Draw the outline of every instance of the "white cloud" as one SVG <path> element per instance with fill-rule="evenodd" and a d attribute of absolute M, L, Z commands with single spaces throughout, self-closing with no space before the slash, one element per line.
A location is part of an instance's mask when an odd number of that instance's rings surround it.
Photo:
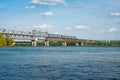
<path fill-rule="evenodd" d="M 51 6 L 54 5 L 61 4 L 66 6 L 68 4 L 64 1 L 66 0 L 32 0 L 31 2 L 32 4 L 43 5 Z"/>
<path fill-rule="evenodd" d="M 120 12 L 114 12 L 109 14 L 112 16 L 120 16 Z"/>
<path fill-rule="evenodd" d="M 115 32 L 120 31 L 116 28 L 111 28 L 107 31 L 110 32 Z"/>
<path fill-rule="evenodd" d="M 78 25 L 74 28 L 77 29 L 83 29 L 81 30 L 85 29 L 89 29 L 89 27 L 82 25 Z"/>
<path fill-rule="evenodd" d="M 53 12 L 46 12 L 42 15 L 47 17 L 49 16 L 52 16 L 53 14 Z"/>
<path fill-rule="evenodd" d="M 65 30 L 71 30 L 71 28 L 70 27 L 66 27 Z"/>
<path fill-rule="evenodd" d="M 24 8 L 29 9 L 34 9 L 36 7 L 34 6 L 27 6 Z"/>
<path fill-rule="evenodd" d="M 52 26 L 45 24 L 41 24 L 43 25 L 33 25 L 33 29 L 34 28 L 46 29 L 50 28 Z"/>

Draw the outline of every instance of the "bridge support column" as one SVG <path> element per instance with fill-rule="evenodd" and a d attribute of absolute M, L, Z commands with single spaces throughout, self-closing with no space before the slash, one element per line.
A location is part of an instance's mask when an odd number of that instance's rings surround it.
<path fill-rule="evenodd" d="M 75 46 L 79 46 L 79 43 L 78 40 L 75 44 Z"/>
<path fill-rule="evenodd" d="M 84 44 L 85 43 L 81 42 L 81 46 L 84 46 Z"/>
<path fill-rule="evenodd" d="M 45 42 L 45 46 L 49 46 L 49 41 L 47 40 L 45 40 L 44 44 Z"/>
<path fill-rule="evenodd" d="M 36 40 L 32 40 L 32 46 L 37 46 L 37 44 Z"/>
<path fill-rule="evenodd" d="M 63 46 L 67 46 L 67 45 L 66 41 L 63 41 L 62 44 Z"/>

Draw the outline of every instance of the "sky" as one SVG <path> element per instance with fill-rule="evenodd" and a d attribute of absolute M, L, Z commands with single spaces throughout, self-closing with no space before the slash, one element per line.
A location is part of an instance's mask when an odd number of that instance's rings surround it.
<path fill-rule="evenodd" d="M 73 36 L 77 36 L 77 38 L 82 39 L 102 40 L 120 40 L 120 0 L 0 0 L 0 28 L 15 30 L 25 31 L 38 30 L 43 31 L 47 31 L 48 33 L 57 34 L 68 35 Z"/>

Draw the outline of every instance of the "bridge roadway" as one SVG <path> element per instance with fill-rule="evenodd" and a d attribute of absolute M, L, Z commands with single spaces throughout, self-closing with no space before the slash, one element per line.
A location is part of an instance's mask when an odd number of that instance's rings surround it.
<path fill-rule="evenodd" d="M 78 46 L 79 46 L 79 42 L 80 40 L 75 37 L 77 36 L 69 36 L 57 34 L 49 34 L 48 32 L 44 32 L 35 30 L 33 30 L 30 32 L 24 31 L 10 30 L 4 29 L 0 29 L 0 33 L 5 37 L 8 35 L 15 40 L 31 40 L 32 44 L 32 46 L 37 46 L 37 41 L 42 40 L 44 41 L 45 45 L 45 46 L 49 46 L 49 41 L 62 41 L 62 45 L 65 46 L 67 46 L 67 41 L 75 41 L 75 45 Z"/>

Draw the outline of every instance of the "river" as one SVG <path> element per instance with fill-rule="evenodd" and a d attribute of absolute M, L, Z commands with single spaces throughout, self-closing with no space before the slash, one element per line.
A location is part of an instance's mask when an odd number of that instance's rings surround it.
<path fill-rule="evenodd" d="M 120 80 L 120 47 L 7 47 L 5 48 L 0 48 L 0 80 Z"/>

